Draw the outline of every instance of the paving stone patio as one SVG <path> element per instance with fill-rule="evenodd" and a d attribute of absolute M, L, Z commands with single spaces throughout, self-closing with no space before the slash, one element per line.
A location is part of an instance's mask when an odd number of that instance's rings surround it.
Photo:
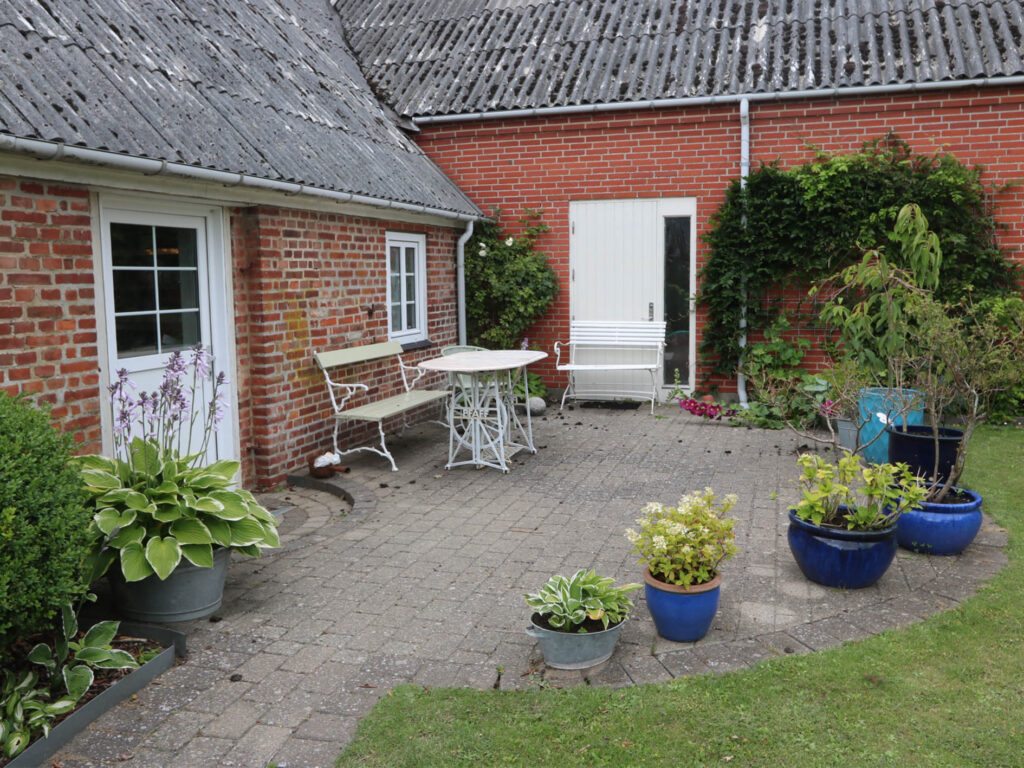
<path fill-rule="evenodd" d="M 114 765 L 135 768 L 229 766 L 331 767 L 376 699 L 398 684 L 517 689 L 541 685 L 629 685 L 741 668 L 774 656 L 814 651 L 918 621 L 967 598 L 1005 564 L 1005 532 L 987 519 L 977 540 L 962 557 L 936 558 L 902 552 L 878 585 L 859 591 L 832 590 L 810 583 L 800 574 L 786 546 L 787 507 L 796 497 L 794 460 L 801 441 L 788 433 L 751 430 L 704 421 L 665 405 L 653 416 L 645 409 L 557 408 L 534 422 L 538 455 L 516 455 L 512 472 L 466 468 L 444 471 L 448 439 L 442 427 L 427 422 L 391 441 L 400 472 L 369 452 L 350 456 L 351 473 L 325 482 L 298 477 L 291 488 L 262 497 L 281 517 L 283 547 L 257 560 L 234 559 L 222 608 L 214 618 L 176 625 L 188 633 L 189 658 L 71 741 L 55 759 L 64 768 Z M 521 598 L 556 573 L 591 567 L 622 582 L 641 580 L 623 533 L 647 501 L 675 502 L 683 492 L 707 487 L 736 495 L 738 556 L 725 564 L 721 609 L 707 638 L 692 645 L 659 639 L 641 597 L 611 661 L 586 673 L 546 670 L 534 642 L 524 634 L 529 612 Z"/>

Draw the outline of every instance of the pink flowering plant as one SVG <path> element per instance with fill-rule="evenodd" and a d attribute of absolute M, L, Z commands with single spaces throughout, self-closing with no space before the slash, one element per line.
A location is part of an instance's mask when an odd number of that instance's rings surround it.
<path fill-rule="evenodd" d="M 735 409 L 729 406 L 713 401 L 697 400 L 691 397 L 680 397 L 678 400 L 680 408 L 693 415 L 702 417 L 709 420 L 732 419 L 736 417 L 737 413 Z"/>
<path fill-rule="evenodd" d="M 686 494 L 673 508 L 656 502 L 648 503 L 637 521 L 638 529 L 628 528 L 625 535 L 632 545 L 634 552 L 640 556 L 639 563 L 646 566 L 654 577 L 669 584 L 685 587 L 709 582 L 717 575 L 720 563 L 736 553 L 734 526 L 736 521 L 726 515 L 736 504 L 737 496 L 729 494 L 720 501 L 710 487 L 703 491 Z"/>
<path fill-rule="evenodd" d="M 93 508 L 93 549 L 90 557 L 93 579 L 101 577 L 116 560 L 127 582 L 138 581 L 153 575 L 165 580 L 184 559 L 201 567 L 212 567 L 214 547 L 229 547 L 249 556 L 257 556 L 262 548 L 280 546 L 274 517 L 247 491 L 234 486 L 240 462 L 227 460 L 205 461 L 212 437 L 225 413 L 223 372 L 212 378 L 209 354 L 200 344 L 192 348 L 188 360 L 179 352 L 172 353 L 158 391 L 134 394 L 135 386 L 123 368 L 109 388 L 114 415 L 114 457 L 86 456 L 77 459 Z M 205 399 L 206 383 L 212 381 L 212 393 Z"/>

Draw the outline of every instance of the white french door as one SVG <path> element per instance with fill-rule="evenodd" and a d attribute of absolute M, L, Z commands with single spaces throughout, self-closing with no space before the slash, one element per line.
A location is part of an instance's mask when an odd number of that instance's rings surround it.
<path fill-rule="evenodd" d="M 570 203 L 570 310 L 573 320 L 667 321 L 665 368 L 657 374 L 665 392 L 671 388 L 675 370 L 679 370 L 681 383 L 692 388 L 695 356 L 693 290 L 695 283 L 695 230 L 696 202 L 694 198 L 645 199 L 579 201 Z M 646 372 L 591 372 L 594 388 L 650 388 Z"/>
<path fill-rule="evenodd" d="M 111 196 L 101 198 L 100 231 L 102 271 L 102 318 L 106 335 L 107 369 L 103 378 L 109 385 L 123 368 L 136 386 L 135 393 L 158 391 L 167 362 L 176 350 L 190 360 L 192 347 L 199 343 L 213 354 L 212 370 L 193 406 L 204 421 L 215 375 L 223 370 L 230 381 L 233 377 L 228 335 L 231 301 L 226 282 L 226 261 L 223 244 L 222 213 L 219 209 L 161 201 L 153 204 Z M 228 410 L 208 449 L 208 460 L 237 457 L 233 389 L 229 383 L 223 397 Z M 105 451 L 112 449 L 113 416 L 106 401 L 104 411 Z"/>

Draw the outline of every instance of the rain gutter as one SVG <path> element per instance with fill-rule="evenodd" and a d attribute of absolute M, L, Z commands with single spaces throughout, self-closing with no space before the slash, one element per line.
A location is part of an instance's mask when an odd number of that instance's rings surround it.
<path fill-rule="evenodd" d="M 41 160 L 70 160 L 153 176 L 173 176 L 232 187 L 244 187 L 280 193 L 290 196 L 305 196 L 345 203 L 357 204 L 433 216 L 460 221 L 472 222 L 483 217 L 423 205 L 383 199 L 291 182 L 268 179 L 247 174 L 215 170 L 194 166 L 68 145 L 63 143 L 17 137 L 0 133 L 0 150 L 31 155 Z"/>
<path fill-rule="evenodd" d="M 746 100 L 751 103 L 887 94 L 914 93 L 980 87 L 1002 87 L 1024 85 L 1024 75 L 951 81 L 931 81 L 918 83 L 841 87 L 758 93 L 744 93 L 621 102 L 612 102 L 554 107 L 543 107 L 441 115 L 427 115 L 410 118 L 418 126 L 442 123 L 599 113 L 638 110 L 648 110 L 737 103 Z"/>

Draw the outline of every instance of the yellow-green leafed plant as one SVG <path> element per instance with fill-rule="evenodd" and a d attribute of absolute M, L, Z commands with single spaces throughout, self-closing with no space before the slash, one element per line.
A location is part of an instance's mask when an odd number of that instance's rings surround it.
<path fill-rule="evenodd" d="M 701 492 L 695 492 L 685 495 L 674 508 L 651 502 L 643 510 L 643 517 L 637 519 L 638 529 L 627 529 L 626 535 L 640 559 L 639 563 L 647 566 L 653 576 L 669 584 L 686 587 L 709 582 L 717 575 L 719 564 L 736 553 L 734 526 L 734 520 L 725 516 L 737 501 L 736 495 L 728 495 L 720 503 L 710 487 Z"/>
<path fill-rule="evenodd" d="M 862 465 L 858 457 L 847 452 L 835 465 L 814 454 L 802 454 L 796 462 L 801 469 L 802 498 L 795 508 L 796 515 L 804 520 L 820 526 L 830 526 L 862 531 L 879 530 L 894 525 L 903 511 L 917 507 L 927 494 L 926 490 L 905 464 Z"/>
<path fill-rule="evenodd" d="M 530 608 L 546 619 L 550 628 L 568 632 L 586 633 L 587 629 L 583 625 L 586 620 L 600 621 L 604 630 L 625 620 L 634 605 L 626 594 L 640 588 L 641 584 L 614 585 L 614 578 L 598 576 L 595 571 L 581 569 L 568 578 L 560 575 L 553 576 L 537 593 L 526 594 L 525 599 Z"/>
<path fill-rule="evenodd" d="M 95 510 L 93 518 L 92 580 L 100 577 L 118 558 L 125 581 L 135 582 L 154 574 L 161 580 L 166 579 L 184 558 L 198 567 L 212 567 L 214 547 L 229 547 L 249 556 L 258 556 L 261 548 L 280 546 L 274 517 L 246 490 L 233 487 L 240 463 L 227 460 L 204 463 L 211 438 L 223 415 L 224 374 L 211 377 L 209 353 L 200 345 L 194 346 L 188 362 L 179 351 L 170 355 L 159 391 L 132 394 L 133 385 L 124 369 L 110 388 L 114 417 L 115 458 L 88 456 L 77 459 L 84 485 Z M 212 383 L 212 393 L 208 400 L 204 396 L 207 383 Z"/>

